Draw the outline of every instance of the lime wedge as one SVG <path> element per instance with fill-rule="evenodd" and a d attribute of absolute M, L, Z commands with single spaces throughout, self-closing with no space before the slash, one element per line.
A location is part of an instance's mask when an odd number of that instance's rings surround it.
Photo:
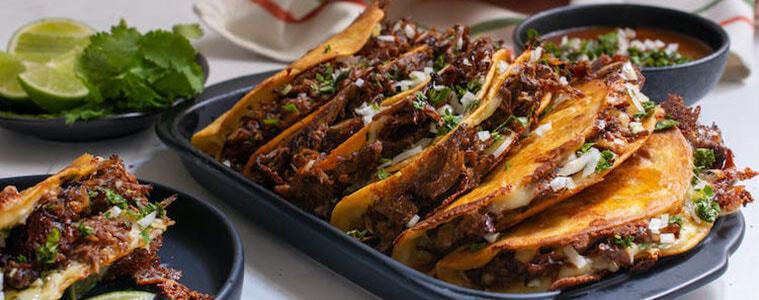
<path fill-rule="evenodd" d="M 15 100 L 29 98 L 18 82 L 17 76 L 24 71 L 26 68 L 22 62 L 11 55 L 4 52 L 0 51 L 0 97 L 7 99 L 13 99 Z"/>
<path fill-rule="evenodd" d="M 8 45 L 8 52 L 25 61 L 45 62 L 77 48 L 82 49 L 89 43 L 89 37 L 95 33 L 93 29 L 86 25 L 77 21 L 66 19 L 42 19 L 25 25 L 14 33 Z"/>
<path fill-rule="evenodd" d="M 86 300 L 151 300 L 155 298 L 155 294 L 147 292 L 139 291 L 120 291 L 116 292 L 113 292 L 96 296 L 85 299 Z"/>
<path fill-rule="evenodd" d="M 76 53 L 71 52 L 48 62 L 40 64 L 30 64 L 25 72 L 21 73 L 18 77 L 19 82 L 24 91 L 27 93 L 33 102 L 48 112 L 54 113 L 75 107 L 82 104 L 82 100 L 89 94 L 89 91 L 79 78 L 75 75 L 74 68 Z"/>

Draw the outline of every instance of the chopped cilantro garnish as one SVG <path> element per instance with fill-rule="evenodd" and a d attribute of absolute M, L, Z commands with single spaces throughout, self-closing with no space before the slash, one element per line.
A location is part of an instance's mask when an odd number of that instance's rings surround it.
<path fill-rule="evenodd" d="M 644 111 L 636 113 L 633 116 L 634 119 L 639 120 L 652 116 L 655 110 L 656 104 L 652 101 L 647 101 L 640 104 L 644 107 Z"/>
<path fill-rule="evenodd" d="M 105 197 L 108 204 L 111 205 L 115 205 L 122 209 L 127 209 L 129 204 L 127 199 L 109 189 L 102 188 L 101 190 L 105 193 Z"/>
<path fill-rule="evenodd" d="M 279 119 L 264 119 L 263 122 L 264 125 L 272 125 L 277 124 L 279 123 Z"/>
<path fill-rule="evenodd" d="M 413 105 L 416 109 L 420 110 L 425 108 L 427 104 L 427 97 L 421 91 L 417 91 L 415 94 L 416 100 L 413 101 Z"/>
<path fill-rule="evenodd" d="M 324 52 L 322 53 L 327 53 L 331 51 L 331 45 L 329 44 L 324 48 Z"/>
<path fill-rule="evenodd" d="M 609 150 L 604 150 L 600 152 L 602 157 L 601 159 L 598 163 L 596 167 L 595 172 L 601 172 L 608 169 L 613 165 L 613 161 L 616 155 L 612 152 Z"/>
<path fill-rule="evenodd" d="M 677 214 L 669 217 L 669 219 L 668 223 L 671 224 L 677 224 L 678 226 L 682 226 L 682 222 L 683 222 L 681 215 Z"/>
<path fill-rule="evenodd" d="M 483 84 L 479 81 L 475 79 L 469 81 L 466 86 L 467 90 L 472 93 L 475 94 L 481 89 Z"/>
<path fill-rule="evenodd" d="M 147 231 L 147 230 L 149 227 L 149 226 L 145 228 L 140 228 L 140 232 L 141 238 L 146 242 L 144 243 L 149 243 L 153 240 L 152 239 L 149 235 Z"/>
<path fill-rule="evenodd" d="M 60 240 L 60 231 L 56 228 L 52 228 L 47 237 L 45 243 L 38 248 L 36 252 L 36 260 L 41 263 L 47 264 L 51 264 L 55 263 L 56 257 L 58 253 L 58 244 Z"/>
<path fill-rule="evenodd" d="M 85 237 L 86 237 L 92 234 L 93 233 L 93 229 L 89 226 L 81 222 L 76 224 L 77 229 L 82 236 Z"/>
<path fill-rule="evenodd" d="M 290 103 L 281 107 L 286 111 L 295 112 L 299 112 L 299 110 L 295 104 L 294 103 Z"/>
<path fill-rule="evenodd" d="M 715 153 L 712 149 L 704 148 L 698 148 L 693 152 L 694 158 L 694 164 L 698 174 L 702 170 L 711 168 L 716 161 Z"/>
<path fill-rule="evenodd" d="M 361 239 L 365 237 L 369 234 L 368 230 L 360 230 L 354 229 L 346 232 L 347 235 L 360 239 Z"/>
<path fill-rule="evenodd" d="M 578 150 L 577 155 L 583 154 L 588 152 L 595 144 L 596 143 L 586 143 Z"/>
<path fill-rule="evenodd" d="M 479 243 L 474 243 L 470 245 L 469 250 L 471 252 L 476 252 L 484 248 L 487 244 L 486 242 L 477 242 Z"/>
<path fill-rule="evenodd" d="M 392 175 L 383 168 L 380 168 L 378 172 L 377 171 L 377 176 L 379 180 L 383 180 L 391 176 Z"/>
<path fill-rule="evenodd" d="M 446 110 L 444 114 L 441 116 L 442 122 L 443 120 L 443 125 L 438 128 L 438 135 L 443 135 L 448 133 L 460 123 L 462 119 L 462 117 L 458 115 L 454 115 L 448 110 Z"/>
<path fill-rule="evenodd" d="M 22 255 L 18 255 L 16 259 L 19 263 L 28 263 L 28 260 L 26 256 Z"/>
<path fill-rule="evenodd" d="M 471 102 L 465 109 L 467 112 L 471 110 L 479 105 L 480 101 L 479 99 L 476 100 Z"/>
<path fill-rule="evenodd" d="M 695 191 L 698 196 L 698 198 L 694 200 L 695 208 L 696 213 L 699 218 L 705 221 L 710 223 L 714 222 L 719 215 L 720 211 L 720 207 L 718 202 L 712 200 L 714 192 L 711 186 L 707 185 L 700 189 L 696 189 Z"/>
<path fill-rule="evenodd" d="M 447 62 L 445 60 L 445 55 L 440 55 L 436 57 L 436 58 L 433 65 L 433 69 L 436 73 L 437 72 L 447 66 Z"/>
<path fill-rule="evenodd" d="M 655 131 L 659 131 L 671 128 L 676 126 L 679 125 L 679 122 L 670 119 L 666 119 L 664 120 L 658 121 L 655 126 Z"/>
<path fill-rule="evenodd" d="M 379 103 L 375 102 L 371 102 L 373 103 L 369 104 L 372 109 L 376 111 L 380 111 L 380 107 Z"/>
<path fill-rule="evenodd" d="M 625 236 L 623 237 L 619 235 L 614 235 L 612 238 L 612 242 L 617 245 L 621 246 L 624 248 L 628 248 L 632 247 L 634 239 L 634 236 Z"/>
<path fill-rule="evenodd" d="M 429 98 L 429 102 L 434 106 L 437 106 L 438 104 L 447 102 L 449 96 L 452 91 L 449 87 L 443 86 L 444 87 L 433 88 L 428 91 Z"/>

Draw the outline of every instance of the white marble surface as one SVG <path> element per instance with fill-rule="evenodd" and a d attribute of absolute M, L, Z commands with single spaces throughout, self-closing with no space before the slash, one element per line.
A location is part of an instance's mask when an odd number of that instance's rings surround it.
<path fill-rule="evenodd" d="M 374 298 L 373 296 L 249 221 L 194 182 L 183 168 L 178 158 L 159 141 L 152 129 L 124 138 L 92 143 L 70 144 L 44 141 L 0 129 L 0 177 L 18 176 L 54 172 L 67 164 L 83 152 L 106 156 L 116 154 L 126 161 L 131 171 L 142 178 L 162 183 L 190 193 L 215 204 L 232 217 L 243 239 L 246 257 L 243 299 L 341 299 Z M 144 30 L 155 28 L 170 28 L 172 24 L 198 22 L 192 11 L 192 2 L 188 0 L 75 0 L 61 1 L 39 0 L 1 0 L 0 5 L 0 44 L 9 39 L 15 29 L 27 22 L 44 17 L 66 17 L 81 20 L 102 31 L 123 17 L 129 24 Z M 759 168 L 759 140 L 756 135 L 759 125 L 759 76 L 755 75 L 742 83 L 722 83 L 704 99 L 698 103 L 703 106 L 703 119 L 706 123 L 719 120 L 727 144 L 735 151 L 738 165 Z M 743 244 L 730 259 L 729 269 L 721 278 L 683 297 L 685 299 L 747 299 L 759 296 L 759 286 L 755 281 L 759 264 L 759 225 L 759 208 L 753 206 L 743 209 L 748 226 Z M 238 76 L 275 69 L 282 65 L 248 52 L 231 44 L 208 30 L 205 37 L 194 43 L 209 60 L 211 72 L 208 85 Z M 759 186 L 756 181 L 749 183 L 750 190 L 759 196 Z M 755 70 L 759 70 L 759 60 L 755 60 Z"/>

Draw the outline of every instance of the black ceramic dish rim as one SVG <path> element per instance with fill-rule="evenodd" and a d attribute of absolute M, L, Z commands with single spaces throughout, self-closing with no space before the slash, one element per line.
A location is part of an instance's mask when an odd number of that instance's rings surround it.
<path fill-rule="evenodd" d="M 186 101 L 191 101 L 197 94 L 191 97 L 185 98 L 176 98 L 175 100 L 170 106 L 160 110 L 145 112 L 129 112 L 111 115 L 96 119 L 77 121 L 78 122 L 92 122 L 105 121 L 120 120 L 136 118 L 150 118 L 161 114 L 168 110 L 177 106 Z M 0 120 L 22 121 L 26 122 L 45 123 L 59 122 L 65 119 L 63 118 L 36 118 L 32 115 L 28 116 L 24 115 L 25 116 L 0 116 Z M 206 82 L 210 74 L 210 68 L 206 57 L 201 53 L 196 54 L 196 61 L 204 72 L 204 77 L 203 82 Z"/>
<path fill-rule="evenodd" d="M 662 13 L 671 14 L 673 18 L 683 18 L 688 19 L 693 22 L 698 22 L 712 30 L 711 34 L 713 34 L 720 39 L 720 48 L 714 49 L 710 54 L 699 59 L 684 63 L 670 66 L 656 67 L 643 67 L 641 71 L 650 72 L 660 72 L 684 69 L 693 66 L 704 64 L 719 57 L 729 50 L 730 44 L 730 40 L 726 31 L 718 24 L 699 15 L 668 8 L 656 6 L 637 4 L 626 4 L 618 3 L 616 4 L 593 4 L 566 6 L 555 8 L 540 12 L 530 16 L 519 24 L 513 32 L 513 40 L 516 47 L 521 49 L 523 42 L 521 38 L 521 33 L 527 30 L 527 26 L 534 22 L 538 22 L 542 19 L 549 18 L 567 11 L 604 8 L 613 9 L 635 8 L 656 11 Z M 687 35 L 699 40 L 704 41 L 699 36 Z M 570 27 L 565 29 L 573 29 Z"/>
<path fill-rule="evenodd" d="M 194 196 L 166 185 L 147 180 L 139 179 L 137 180 L 144 184 L 150 184 L 162 189 L 178 194 L 180 199 L 190 199 L 201 206 L 211 214 L 216 216 L 224 225 L 231 236 L 234 245 L 233 260 L 230 273 L 222 286 L 215 295 L 215 299 L 228 299 L 235 290 L 236 285 L 242 284 L 243 279 L 244 259 L 244 255 L 242 241 L 238 231 L 227 215 L 223 213 L 220 209 L 209 203 Z M 46 178 L 54 174 L 47 175 L 31 175 L 12 177 L 1 178 L 2 181 L 27 181 L 40 182 Z"/>
<path fill-rule="evenodd" d="M 186 112 L 194 110 L 227 95 L 248 91 L 253 86 L 240 87 L 241 83 L 253 81 L 251 77 L 272 75 L 277 71 L 272 71 L 234 78 L 208 87 L 204 93 L 198 97 L 199 102 L 193 104 L 185 103 L 170 110 L 163 114 L 155 126 L 158 137 L 169 147 L 185 158 L 213 169 L 226 175 L 233 180 L 265 198 L 278 200 L 274 205 L 287 209 L 287 213 L 299 217 L 304 221 L 332 233 L 329 238 L 338 239 L 341 244 L 347 244 L 355 250 L 360 250 L 365 253 L 344 253 L 347 255 L 369 257 L 384 264 L 383 271 L 398 276 L 398 282 L 410 282 L 449 298 L 459 298 L 464 297 L 502 299 L 543 299 L 559 297 L 580 297 L 589 290 L 593 290 L 593 286 L 583 285 L 569 290 L 521 294 L 490 292 L 460 287 L 432 277 L 400 263 L 345 234 L 328 223 L 304 211 L 270 191 L 246 178 L 241 174 L 220 163 L 191 145 L 189 140 L 182 137 L 177 125 L 178 117 Z M 675 297 L 700 287 L 724 273 L 727 268 L 729 256 L 736 251 L 742 242 L 745 230 L 745 221 L 740 211 L 737 217 L 741 218 L 742 227 L 738 237 L 732 240 L 726 249 L 718 251 L 722 254 L 720 262 L 694 280 L 677 289 L 665 291 L 660 297 Z M 724 220 L 719 219 L 712 230 L 719 228 Z M 704 246 L 704 240 L 686 254 Z M 666 260 L 676 260 L 680 255 L 665 258 Z M 239 86 L 235 88 L 226 88 L 225 85 Z"/>

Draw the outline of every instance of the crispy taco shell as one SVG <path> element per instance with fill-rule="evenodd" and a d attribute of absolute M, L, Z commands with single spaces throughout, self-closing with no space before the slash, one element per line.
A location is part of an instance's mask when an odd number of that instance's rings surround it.
<path fill-rule="evenodd" d="M 473 251 L 468 247 L 462 247 L 445 257 L 436 264 L 436 276 L 446 281 L 467 287 L 481 288 L 466 276 L 465 271 L 484 267 L 502 251 L 530 251 L 545 248 L 555 249 L 587 239 L 597 233 L 609 231 L 624 225 L 650 219 L 665 213 L 678 213 L 690 188 L 693 171 L 692 150 L 678 129 L 652 135 L 644 146 L 622 165 L 606 177 L 604 181 L 591 187 L 567 200 L 553 206 L 504 233 L 497 241 L 485 246 L 482 250 Z M 679 241 L 660 253 L 665 256 L 687 251 L 704 238 L 710 226 L 695 227 L 685 218 L 685 230 Z M 523 292 L 543 290 L 550 285 L 544 280 L 541 285 L 526 287 L 524 281 L 497 289 L 501 291 Z M 577 278 L 584 276 L 597 277 L 587 270 L 571 276 Z"/>
<path fill-rule="evenodd" d="M 437 254 L 423 249 L 420 243 L 430 244 L 427 232 L 443 225 L 456 226 L 468 215 L 496 215 L 494 228 L 500 232 L 602 180 L 604 176 L 623 162 L 643 144 L 653 131 L 657 117 L 663 113 L 658 110 L 641 121 L 643 130 L 632 140 L 622 140 L 614 146 L 614 158 L 606 169 L 585 174 L 581 171 L 564 176 L 573 183 L 553 189 L 551 182 L 562 169 L 562 164 L 567 165 L 570 157 L 585 144 L 599 140 L 603 135 L 598 133 L 604 127 L 609 114 L 632 114 L 635 110 L 626 109 L 624 104 L 612 105 L 610 98 L 614 98 L 618 93 L 617 89 L 624 81 L 614 75 L 577 84 L 577 88 L 585 95 L 580 99 L 562 102 L 540 121 L 540 125 L 550 128 L 541 135 L 534 134 L 524 140 L 522 146 L 517 149 L 486 178 L 481 185 L 432 216 L 406 231 L 396 240 L 392 258 L 420 270 L 429 270 L 438 256 L 453 249 L 444 249 Z M 459 236 L 452 244 L 468 239 L 482 239 L 487 232 L 482 232 L 472 236 Z M 628 94 L 621 101 L 633 101 Z M 618 62 L 609 65 L 620 67 Z"/>
<path fill-rule="evenodd" d="M 206 127 L 193 135 L 191 142 L 197 148 L 218 160 L 221 156 L 227 136 L 238 126 L 244 117 L 253 117 L 256 111 L 265 103 L 271 102 L 277 99 L 275 88 L 280 88 L 288 83 L 299 74 L 320 63 L 342 56 L 348 56 L 357 52 L 361 49 L 380 23 L 384 16 L 384 11 L 378 6 L 377 2 L 373 2 L 349 27 L 333 36 L 319 46 L 309 52 L 286 68 L 259 84 L 229 110 Z"/>
<path fill-rule="evenodd" d="M 174 221 L 165 216 L 153 220 L 148 227 L 141 229 L 135 222 L 125 236 L 127 240 L 122 244 L 110 245 L 100 249 L 99 254 L 106 256 L 98 264 L 70 259 L 63 267 L 47 272 L 43 272 L 39 279 L 30 286 L 22 290 L 7 289 L 3 291 L 6 299 L 31 300 L 53 300 L 61 298 L 64 292 L 69 286 L 94 274 L 98 274 L 102 268 L 126 256 L 136 249 L 148 247 L 148 241 L 160 237 L 169 226 L 173 225 Z M 3 228 L 11 228 L 25 223 L 27 218 L 36 210 L 43 208 L 38 207 L 41 200 L 45 197 L 59 189 L 63 183 L 79 180 L 97 171 L 101 164 L 108 163 L 105 159 L 88 154 L 84 154 L 58 173 L 31 187 L 19 192 L 12 186 L 6 187 L 0 195 L 0 219 L 3 223 Z"/>

